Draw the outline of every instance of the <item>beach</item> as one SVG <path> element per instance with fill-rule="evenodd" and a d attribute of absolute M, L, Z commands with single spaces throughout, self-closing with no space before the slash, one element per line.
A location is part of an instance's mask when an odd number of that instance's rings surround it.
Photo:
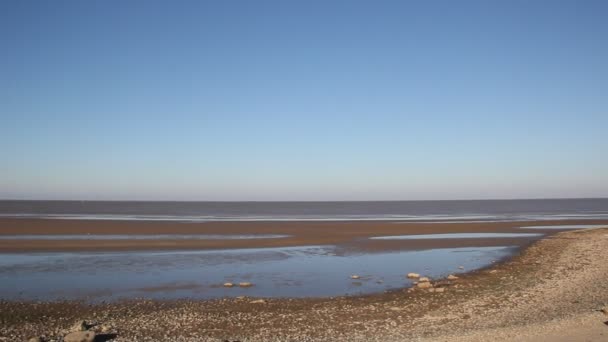
<path fill-rule="evenodd" d="M 608 328 L 603 323 L 607 318 L 597 311 L 608 301 L 608 285 L 605 281 L 608 271 L 605 261 L 605 252 L 608 245 L 608 229 L 591 230 L 559 233 L 551 238 L 539 241 L 508 262 L 464 276 L 457 280 L 443 283 L 444 292 L 437 293 L 426 290 L 404 290 L 367 296 L 318 299 L 265 299 L 262 303 L 250 298 L 225 299 L 210 301 L 133 301 L 92 305 L 75 302 L 45 303 L 1 302 L 2 328 L 0 334 L 7 340 L 18 340 L 39 334 L 48 336 L 67 328 L 80 318 L 102 324 L 118 335 L 116 341 L 217 341 L 230 340 L 253 341 L 309 341 L 326 340 L 381 341 L 416 340 L 427 341 L 481 341 L 492 339 L 519 341 L 605 341 Z"/>
<path fill-rule="evenodd" d="M 419 240 L 369 240 L 373 237 L 424 234 L 471 233 L 530 233 L 530 229 L 523 231 L 520 227 L 532 226 L 571 225 L 595 225 L 608 224 L 608 220 L 556 220 L 534 221 L 492 222 L 413 222 L 391 221 L 316 221 L 192 222 L 168 221 L 139 221 L 56 219 L 0 218 L 0 252 L 71 251 L 154 250 L 260 248 L 318 245 L 338 245 L 350 249 L 362 251 L 374 251 L 452 247 L 464 247 L 493 246 L 511 244 L 520 245 L 530 240 L 529 238 L 471 238 Z M 255 235 L 273 235 L 286 236 L 282 238 L 231 239 L 169 239 L 165 238 L 153 239 L 115 239 L 88 241 L 87 235 L 98 235 L 164 235 L 220 235 L 224 236 Z M 81 235 L 83 239 L 38 239 L 36 235 Z M 536 229 L 534 233 L 553 234 L 558 230 L 550 229 Z M 1 238 L 13 235 L 24 235 L 16 244 L 14 240 Z"/>
<path fill-rule="evenodd" d="M 0 336 L 6 341 L 19 341 L 37 335 L 53 338 L 60 335 L 78 320 L 86 320 L 100 336 L 117 341 L 302 341 L 338 340 L 359 341 L 446 341 L 482 341 L 499 339 L 509 341 L 604 341 L 608 335 L 607 317 L 596 311 L 608 303 L 608 266 L 605 261 L 608 244 L 608 229 L 593 229 L 561 232 L 547 229 L 550 234 L 543 239 L 522 239 L 518 254 L 476 271 L 459 274 L 456 280 L 431 279 L 432 289 L 405 288 L 365 295 L 322 298 L 257 298 L 246 296 L 208 300 L 167 300 L 131 299 L 114 302 L 89 303 L 80 301 L 5 301 L 0 302 L 1 322 Z M 303 242 L 349 244 L 358 249 L 415 248 L 411 241 L 403 240 L 386 247 L 381 240 L 367 247 L 358 246 L 352 239 L 368 236 L 444 232 L 492 231 L 508 232 L 519 231 L 516 227 L 535 224 L 539 222 L 413 224 L 365 222 L 340 222 L 341 230 L 327 231 L 327 223 L 306 223 L 283 224 L 235 223 L 190 224 L 160 223 L 136 225 L 129 224 L 136 233 L 162 233 L 169 229 L 183 233 L 203 232 L 209 234 L 221 231 L 236 234 L 289 234 L 291 240 L 282 241 L 248 240 L 249 245 L 258 247 L 276 243 L 295 244 Z M 2 234 L 28 233 L 63 234 L 85 233 L 74 223 L 48 220 L 44 223 L 6 220 L 2 225 Z M 94 222 L 86 227 L 87 233 L 124 232 L 126 222 Z M 205 248 L 224 248 L 237 245 L 243 241 L 228 240 L 212 242 L 194 241 Z M 480 241 L 463 241 L 455 240 L 424 243 L 453 244 L 491 244 L 491 238 Z M 128 241 L 129 245 L 120 248 L 150 248 L 149 241 Z M 587 220 L 583 222 L 542 222 L 543 226 L 553 224 L 601 224 L 605 222 Z M 29 250 L 37 250 L 41 245 L 32 244 Z M 110 241 L 109 248 L 118 248 Z"/>

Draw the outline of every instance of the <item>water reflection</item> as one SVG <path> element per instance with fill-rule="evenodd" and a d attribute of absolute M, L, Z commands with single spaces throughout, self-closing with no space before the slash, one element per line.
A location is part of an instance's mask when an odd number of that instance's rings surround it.
<path fill-rule="evenodd" d="M 212 298 L 241 295 L 271 297 L 308 297 L 348 295 L 375 292 L 411 285 L 404 275 L 413 272 L 436 278 L 458 271 L 458 266 L 464 266 L 466 270 L 473 270 L 488 265 L 493 261 L 507 256 L 514 251 L 514 247 L 450 248 L 416 251 L 347 255 L 336 255 L 334 246 L 309 246 L 285 248 L 241 249 L 214 251 L 119 252 L 105 253 L 54 253 L 4 254 L 0 256 L 0 297 L 4 299 L 38 299 L 49 300 L 78 298 L 94 301 L 132 297 L 161 298 Z M 254 286 L 247 288 L 224 288 L 221 284 L 225 283 L 252 282 Z M 354 274 L 361 276 L 355 281 L 349 277 Z"/>

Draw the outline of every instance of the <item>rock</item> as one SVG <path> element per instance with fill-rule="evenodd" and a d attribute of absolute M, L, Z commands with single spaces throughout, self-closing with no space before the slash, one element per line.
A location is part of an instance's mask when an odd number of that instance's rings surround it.
<path fill-rule="evenodd" d="M 351 275 L 351 279 L 360 279 L 360 276 L 358 275 Z"/>
<path fill-rule="evenodd" d="M 95 338 L 95 333 L 90 331 L 81 331 L 77 332 L 72 332 L 64 336 L 64 342 L 94 342 Z"/>
<path fill-rule="evenodd" d="M 408 273 L 407 276 L 407 278 L 416 279 L 420 277 L 420 274 L 416 273 Z"/>
<path fill-rule="evenodd" d="M 435 292 L 440 293 L 445 292 L 445 288 L 441 287 L 443 288 L 435 288 Z"/>
<path fill-rule="evenodd" d="M 38 337 L 33 337 L 27 340 L 29 341 L 26 342 L 43 342 L 42 338 Z"/>
<path fill-rule="evenodd" d="M 88 326 L 86 322 L 86 321 L 82 320 L 84 321 L 79 321 L 76 323 L 70 328 L 69 328 L 68 332 L 73 332 L 84 331 L 88 330 Z"/>
<path fill-rule="evenodd" d="M 463 266 L 460 266 L 457 268 L 462 270 L 466 268 Z"/>
<path fill-rule="evenodd" d="M 421 282 L 417 284 L 417 287 L 423 289 L 432 288 L 432 284 L 429 282 Z"/>
<path fill-rule="evenodd" d="M 492 270 L 488 272 L 491 274 L 493 274 L 497 273 L 497 270 Z"/>
<path fill-rule="evenodd" d="M 249 282 L 240 282 L 239 285 L 239 287 L 249 287 L 253 286 L 253 284 Z"/>
<path fill-rule="evenodd" d="M 106 325 L 102 325 L 100 329 L 100 330 L 102 333 L 106 333 L 112 330 L 112 328 L 111 327 Z"/>
<path fill-rule="evenodd" d="M 428 282 L 431 280 L 427 277 L 421 277 L 419 280 L 420 283 L 427 282 Z"/>
<path fill-rule="evenodd" d="M 390 307 L 389 310 L 394 311 L 400 311 L 403 310 L 399 307 Z"/>
<path fill-rule="evenodd" d="M 251 304 L 265 304 L 266 302 L 266 300 L 262 299 L 258 299 L 256 300 L 250 301 Z"/>
<path fill-rule="evenodd" d="M 456 280 L 460 278 L 454 275 L 450 274 L 447 278 L 449 280 Z"/>
<path fill-rule="evenodd" d="M 233 287 L 234 285 L 233 283 L 227 282 L 228 283 L 224 283 L 223 286 L 226 287 Z"/>
<path fill-rule="evenodd" d="M 433 292 L 435 292 L 435 289 L 434 288 L 430 288 L 428 291 L 432 293 Z"/>

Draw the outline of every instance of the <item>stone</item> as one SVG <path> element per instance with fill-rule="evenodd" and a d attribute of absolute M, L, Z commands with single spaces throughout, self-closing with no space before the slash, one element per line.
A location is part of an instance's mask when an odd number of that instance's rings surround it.
<path fill-rule="evenodd" d="M 419 280 L 420 283 L 424 282 L 428 282 L 431 280 L 427 277 L 421 277 Z"/>
<path fill-rule="evenodd" d="M 417 284 L 417 287 L 423 289 L 425 289 L 432 288 L 432 284 L 429 282 L 421 282 Z"/>
<path fill-rule="evenodd" d="M 407 276 L 407 278 L 416 279 L 420 277 L 420 274 L 416 273 L 408 273 Z"/>
<path fill-rule="evenodd" d="M 95 338 L 95 333 L 90 331 L 81 331 L 77 332 L 72 332 L 64 336 L 64 342 L 94 342 Z"/>
<path fill-rule="evenodd" d="M 33 337 L 27 340 L 29 341 L 26 342 L 43 342 L 42 338 L 38 337 Z"/>
<path fill-rule="evenodd" d="M 233 283 L 227 282 L 228 283 L 224 283 L 223 286 L 226 287 L 233 287 L 234 285 Z"/>
<path fill-rule="evenodd" d="M 256 299 L 258 300 L 253 300 L 249 302 L 252 304 L 264 304 L 267 302 L 263 299 Z"/>
<path fill-rule="evenodd" d="M 463 266 L 459 266 L 458 268 L 462 270 L 466 267 Z"/>
<path fill-rule="evenodd" d="M 100 330 L 102 333 L 106 333 L 112 330 L 110 326 L 104 325 L 102 325 L 100 329 Z"/>
<path fill-rule="evenodd" d="M 497 270 L 492 270 L 488 272 L 491 274 L 493 274 L 497 273 Z"/>
<path fill-rule="evenodd" d="M 441 287 L 443 288 L 436 288 L 435 291 L 436 293 L 440 293 L 445 292 L 445 288 Z"/>
<path fill-rule="evenodd" d="M 450 274 L 447 278 L 449 280 L 456 280 L 460 278 L 454 275 Z"/>
<path fill-rule="evenodd" d="M 249 287 L 253 286 L 253 284 L 249 282 L 240 282 L 239 285 L 239 287 Z"/>
<path fill-rule="evenodd" d="M 79 321 L 76 323 L 70 328 L 69 328 L 68 332 L 73 332 L 84 331 L 88 330 L 88 326 L 86 322 L 87 321 L 81 320 L 83 321 Z"/>
<path fill-rule="evenodd" d="M 360 279 L 360 276 L 358 275 L 351 275 L 351 279 Z"/>

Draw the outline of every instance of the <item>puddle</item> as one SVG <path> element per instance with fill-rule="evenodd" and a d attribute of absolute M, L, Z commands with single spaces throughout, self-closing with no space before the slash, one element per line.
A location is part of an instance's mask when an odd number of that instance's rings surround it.
<path fill-rule="evenodd" d="M 591 229 L 595 228 L 608 227 L 608 225 L 547 225 L 543 226 L 529 226 L 519 227 L 522 229 L 560 229 L 567 230 L 586 229 Z"/>
<path fill-rule="evenodd" d="M 369 239 L 388 240 L 406 240 L 429 239 L 453 239 L 486 238 L 517 238 L 538 237 L 544 235 L 539 233 L 446 233 L 444 234 L 425 234 L 409 235 L 387 236 L 372 237 Z"/>
<path fill-rule="evenodd" d="M 110 252 L 106 253 L 56 253 L 0 254 L 0 298 L 11 300 L 46 300 L 81 299 L 90 301 L 113 300 L 124 298 L 152 298 L 161 299 L 194 298 L 199 299 L 240 296 L 281 297 L 321 297 L 372 293 L 411 285 L 411 281 L 404 276 L 409 272 L 416 272 L 432 278 L 436 278 L 459 272 L 458 266 L 464 266 L 468 272 L 488 265 L 493 261 L 509 256 L 517 248 L 511 247 L 447 248 L 372 254 L 336 255 L 334 246 L 308 246 L 304 247 L 223 250 L 217 251 Z M 226 288 L 221 285 L 225 283 L 251 282 L 254 286 L 246 288 L 235 287 Z M 359 276 L 355 281 L 350 277 L 355 274 Z"/>
<path fill-rule="evenodd" d="M 233 235 L 215 234 L 75 234 L 63 235 L 59 234 L 57 235 L 0 235 L 0 240 L 189 240 L 193 239 L 208 240 L 227 240 L 250 239 L 266 239 L 285 238 L 290 235 L 268 234 Z"/>

